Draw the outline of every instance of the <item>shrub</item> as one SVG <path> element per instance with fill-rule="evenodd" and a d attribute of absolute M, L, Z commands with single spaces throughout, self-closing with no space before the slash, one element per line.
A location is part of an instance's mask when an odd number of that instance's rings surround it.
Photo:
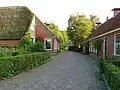
<path fill-rule="evenodd" d="M 116 72 L 120 71 L 120 68 L 116 66 L 111 62 L 103 62 L 104 73 L 108 82 L 109 83 L 110 83 L 110 79 L 111 75 L 112 72 Z"/>
<path fill-rule="evenodd" d="M 108 60 L 101 60 L 100 63 L 100 65 L 102 69 L 102 71 L 104 74 L 108 83 L 112 89 L 113 90 L 120 90 L 120 68 L 113 64 L 114 63 Z"/>
<path fill-rule="evenodd" d="M 31 33 L 30 32 L 26 32 L 24 38 L 23 36 L 20 42 L 20 46 L 25 47 L 31 45 L 33 43 L 32 40 Z"/>
<path fill-rule="evenodd" d="M 20 55 L 20 53 L 16 51 L 14 51 L 13 53 L 12 51 L 12 56 Z"/>
<path fill-rule="evenodd" d="M 20 55 L 14 56 L 4 57 L 0 58 L 0 80 L 8 78 L 16 75 L 22 72 L 22 71 L 31 69 L 39 66 L 47 62 L 48 62 L 48 58 L 50 58 L 50 54 L 45 52 L 41 52 L 39 53 L 35 53 Z"/>
<path fill-rule="evenodd" d="M 110 81 L 111 80 L 110 86 L 112 89 L 113 90 L 120 90 L 120 72 L 112 72 L 111 75 Z"/>
<path fill-rule="evenodd" d="M 119 60 L 112 61 L 113 64 L 119 67 L 120 67 L 120 60 Z"/>
<path fill-rule="evenodd" d="M 27 54 L 31 53 L 30 50 L 27 49 L 23 47 L 17 47 L 16 50 L 17 53 L 18 51 L 20 55 L 23 54 Z"/>
<path fill-rule="evenodd" d="M 44 47 L 44 43 L 41 41 L 36 41 L 35 44 L 32 45 L 30 49 L 32 53 L 33 52 L 44 52 L 45 51 Z"/>
<path fill-rule="evenodd" d="M 9 56 L 13 55 L 12 54 L 12 51 L 9 49 L 5 47 L 1 48 L 3 47 L 0 47 L 0 57 Z"/>

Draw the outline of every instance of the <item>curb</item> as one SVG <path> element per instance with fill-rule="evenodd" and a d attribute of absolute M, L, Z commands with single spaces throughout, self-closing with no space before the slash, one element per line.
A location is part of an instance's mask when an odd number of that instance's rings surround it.
<path fill-rule="evenodd" d="M 107 89 L 107 90 L 111 90 L 111 89 L 108 84 L 106 79 L 105 78 L 104 74 L 102 72 L 102 77 L 105 83 L 105 85 Z"/>

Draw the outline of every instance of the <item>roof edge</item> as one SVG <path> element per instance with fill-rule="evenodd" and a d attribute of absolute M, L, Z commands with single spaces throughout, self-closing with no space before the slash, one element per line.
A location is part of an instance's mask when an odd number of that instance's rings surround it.
<path fill-rule="evenodd" d="M 104 33 L 92 38 L 88 39 L 88 41 L 95 39 L 108 34 L 115 32 L 120 30 L 120 28 L 116 28 L 118 29 L 115 29 L 111 31 Z"/>

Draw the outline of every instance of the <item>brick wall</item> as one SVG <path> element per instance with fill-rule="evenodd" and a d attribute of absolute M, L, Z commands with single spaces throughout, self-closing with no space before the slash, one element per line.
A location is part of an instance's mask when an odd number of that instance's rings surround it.
<path fill-rule="evenodd" d="M 20 43 L 20 40 L 0 40 L 0 45 L 16 45 Z"/>

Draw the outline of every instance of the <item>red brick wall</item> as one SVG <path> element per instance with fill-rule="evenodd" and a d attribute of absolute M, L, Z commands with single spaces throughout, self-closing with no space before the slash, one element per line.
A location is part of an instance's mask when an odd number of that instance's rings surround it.
<path fill-rule="evenodd" d="M 36 25 L 35 26 L 36 31 L 35 29 L 36 34 L 36 38 L 40 40 L 44 40 L 45 36 L 45 28 L 41 21 L 36 17 L 35 22 Z"/>
<path fill-rule="evenodd" d="M 35 29 L 36 34 L 36 38 L 40 40 L 44 40 L 44 38 L 52 38 L 52 43 L 53 41 L 52 46 L 53 47 L 52 50 L 54 50 L 54 42 L 55 44 L 54 39 L 55 39 L 51 32 L 48 30 L 47 29 L 41 21 L 36 17 L 35 22 L 36 25 L 35 26 L 36 31 Z M 59 46 L 59 42 L 57 40 L 58 48 Z"/>
<path fill-rule="evenodd" d="M 120 31 L 118 31 L 104 36 L 102 37 L 99 38 L 103 40 L 104 40 L 104 37 L 108 38 L 107 39 L 107 54 L 106 52 L 107 56 L 113 56 L 114 54 L 114 35 L 118 33 L 120 33 Z M 103 54 L 103 41 L 101 44 L 101 49 L 99 51 L 99 56 L 101 56 L 102 58 Z"/>
<path fill-rule="evenodd" d="M 16 45 L 20 43 L 20 40 L 0 40 L 0 45 Z"/>

